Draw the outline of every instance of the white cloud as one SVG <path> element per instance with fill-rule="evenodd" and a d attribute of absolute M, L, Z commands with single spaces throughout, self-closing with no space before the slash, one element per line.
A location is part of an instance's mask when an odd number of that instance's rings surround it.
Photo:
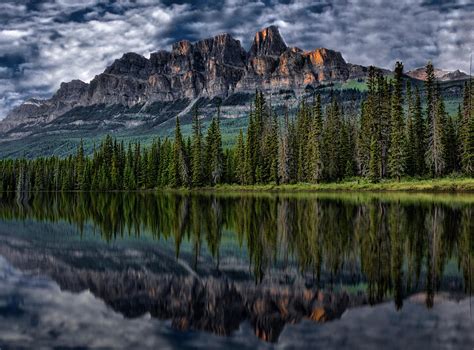
<path fill-rule="evenodd" d="M 460 0 L 441 5 L 425 5 L 420 1 L 369 1 L 365 0 L 318 2 L 308 0 L 294 1 L 247 2 L 238 0 L 227 0 L 223 2 L 200 2 L 168 5 L 149 0 L 111 2 L 99 0 L 74 1 L 70 0 L 55 0 L 38 5 L 38 10 L 27 11 L 25 5 L 11 1 L 0 4 L 0 66 L 11 69 L 10 92 L 18 92 L 24 98 L 37 91 L 43 95 L 52 94 L 59 86 L 60 82 L 78 78 L 87 81 L 103 71 L 106 66 L 126 52 L 132 51 L 145 55 L 157 50 L 169 48 L 173 42 L 183 38 L 195 40 L 228 31 L 248 48 L 256 30 L 271 24 L 278 25 L 287 44 L 307 49 L 326 47 L 341 51 L 347 61 L 367 65 L 373 64 L 391 69 L 396 60 L 403 60 L 407 69 L 420 66 L 430 59 L 440 68 L 469 70 L 468 56 L 474 45 L 474 6 L 471 2 Z M 0 119 L 15 101 L 4 93 L 0 102 Z M 11 57 L 5 65 L 1 63 L 2 54 L 17 57 L 22 61 L 15 65 Z"/>

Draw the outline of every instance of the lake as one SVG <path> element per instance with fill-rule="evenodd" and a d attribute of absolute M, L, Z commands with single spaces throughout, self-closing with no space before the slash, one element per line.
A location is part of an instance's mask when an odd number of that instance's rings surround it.
<path fill-rule="evenodd" d="M 257 348 L 396 349 L 441 348 L 474 349 L 474 338 L 471 294 L 474 284 L 474 195 L 465 194 L 347 193 L 287 194 L 181 194 L 165 193 L 44 193 L 18 198 L 10 194 L 0 194 L 0 349 L 19 348 L 184 348 L 224 348 L 253 349 Z"/>

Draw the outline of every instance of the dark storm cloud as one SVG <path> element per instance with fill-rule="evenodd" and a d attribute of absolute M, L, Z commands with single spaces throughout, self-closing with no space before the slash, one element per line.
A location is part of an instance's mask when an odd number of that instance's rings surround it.
<path fill-rule="evenodd" d="M 197 40 L 227 31 L 240 40 L 246 48 L 250 46 L 254 31 L 272 24 L 279 26 L 287 45 L 308 49 L 327 47 L 341 51 L 346 60 L 355 63 L 391 68 L 396 60 L 402 60 L 408 69 L 424 65 L 430 58 L 439 68 L 469 70 L 468 56 L 474 44 L 474 4 L 469 0 L 451 0 L 447 1 L 425 0 L 421 1 L 359 0 L 317 1 L 302 0 L 298 1 L 280 0 L 251 1 L 231 0 L 219 1 L 119 0 L 115 1 L 93 0 L 3 0 L 0 5 L 0 118 L 4 117 L 10 108 L 30 96 L 43 97 L 50 96 L 61 82 L 77 78 L 88 81 L 125 52 L 132 51 L 146 55 L 159 49 L 169 49 L 172 43 L 180 39 Z"/>

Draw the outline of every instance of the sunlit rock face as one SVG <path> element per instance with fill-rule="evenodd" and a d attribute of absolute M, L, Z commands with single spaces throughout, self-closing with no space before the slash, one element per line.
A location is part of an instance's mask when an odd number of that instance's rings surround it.
<path fill-rule="evenodd" d="M 322 48 L 306 52 L 298 48 L 287 47 L 276 26 L 271 26 L 256 33 L 248 53 L 242 46 L 240 42 L 228 34 L 221 34 L 194 43 L 184 40 L 175 43 L 170 51 L 161 50 L 153 53 L 147 58 L 135 53 L 127 53 L 115 61 L 102 73 L 94 77 L 89 84 L 76 80 L 61 84 L 60 90 L 49 100 L 31 100 L 16 108 L 0 124 L 0 131 L 5 132 L 21 125 L 40 125 L 51 121 L 77 106 L 112 105 L 116 104 L 129 107 L 139 104 L 151 104 L 158 101 L 174 101 L 180 99 L 188 99 L 191 103 L 200 97 L 212 98 L 217 97 L 225 98 L 235 93 L 253 93 L 256 89 L 271 92 L 283 89 L 298 92 L 309 86 L 314 87 L 324 83 L 363 77 L 367 74 L 367 68 L 346 63 L 340 52 Z"/>

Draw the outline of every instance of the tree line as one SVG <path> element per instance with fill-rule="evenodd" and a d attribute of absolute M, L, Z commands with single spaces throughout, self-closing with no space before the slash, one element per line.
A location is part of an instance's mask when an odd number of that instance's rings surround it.
<path fill-rule="evenodd" d="M 246 132 L 241 130 L 233 147 L 223 150 L 220 123 L 220 107 L 205 133 L 197 106 L 193 109 L 192 134 L 186 138 L 182 134 L 178 116 L 173 138 L 156 139 L 150 146 L 144 147 L 138 142 L 126 144 L 108 136 L 94 149 L 91 156 L 86 156 L 82 140 L 75 154 L 64 158 L 54 156 L 34 159 L 0 159 L 0 190 L 21 192 L 36 191 L 94 191 L 151 189 L 165 187 L 202 187 L 225 183 L 242 185 L 332 182 L 359 176 L 375 182 L 388 178 L 399 180 L 403 177 L 438 177 L 453 173 L 461 173 L 467 176 L 474 176 L 474 119 L 472 101 L 473 85 L 465 82 L 463 100 L 455 117 L 447 114 L 439 83 L 435 80 L 433 64 L 426 65 L 426 80 L 422 92 L 403 77 L 403 63 L 396 62 L 393 78 L 384 76 L 373 67 L 369 68 L 367 83 L 367 96 L 360 106 L 360 113 L 345 112 L 343 104 L 333 97 L 324 109 L 317 93 L 311 101 L 302 100 L 294 117 L 290 117 L 287 112 L 280 118 L 266 100 L 262 92 L 257 91 L 249 114 Z"/>

